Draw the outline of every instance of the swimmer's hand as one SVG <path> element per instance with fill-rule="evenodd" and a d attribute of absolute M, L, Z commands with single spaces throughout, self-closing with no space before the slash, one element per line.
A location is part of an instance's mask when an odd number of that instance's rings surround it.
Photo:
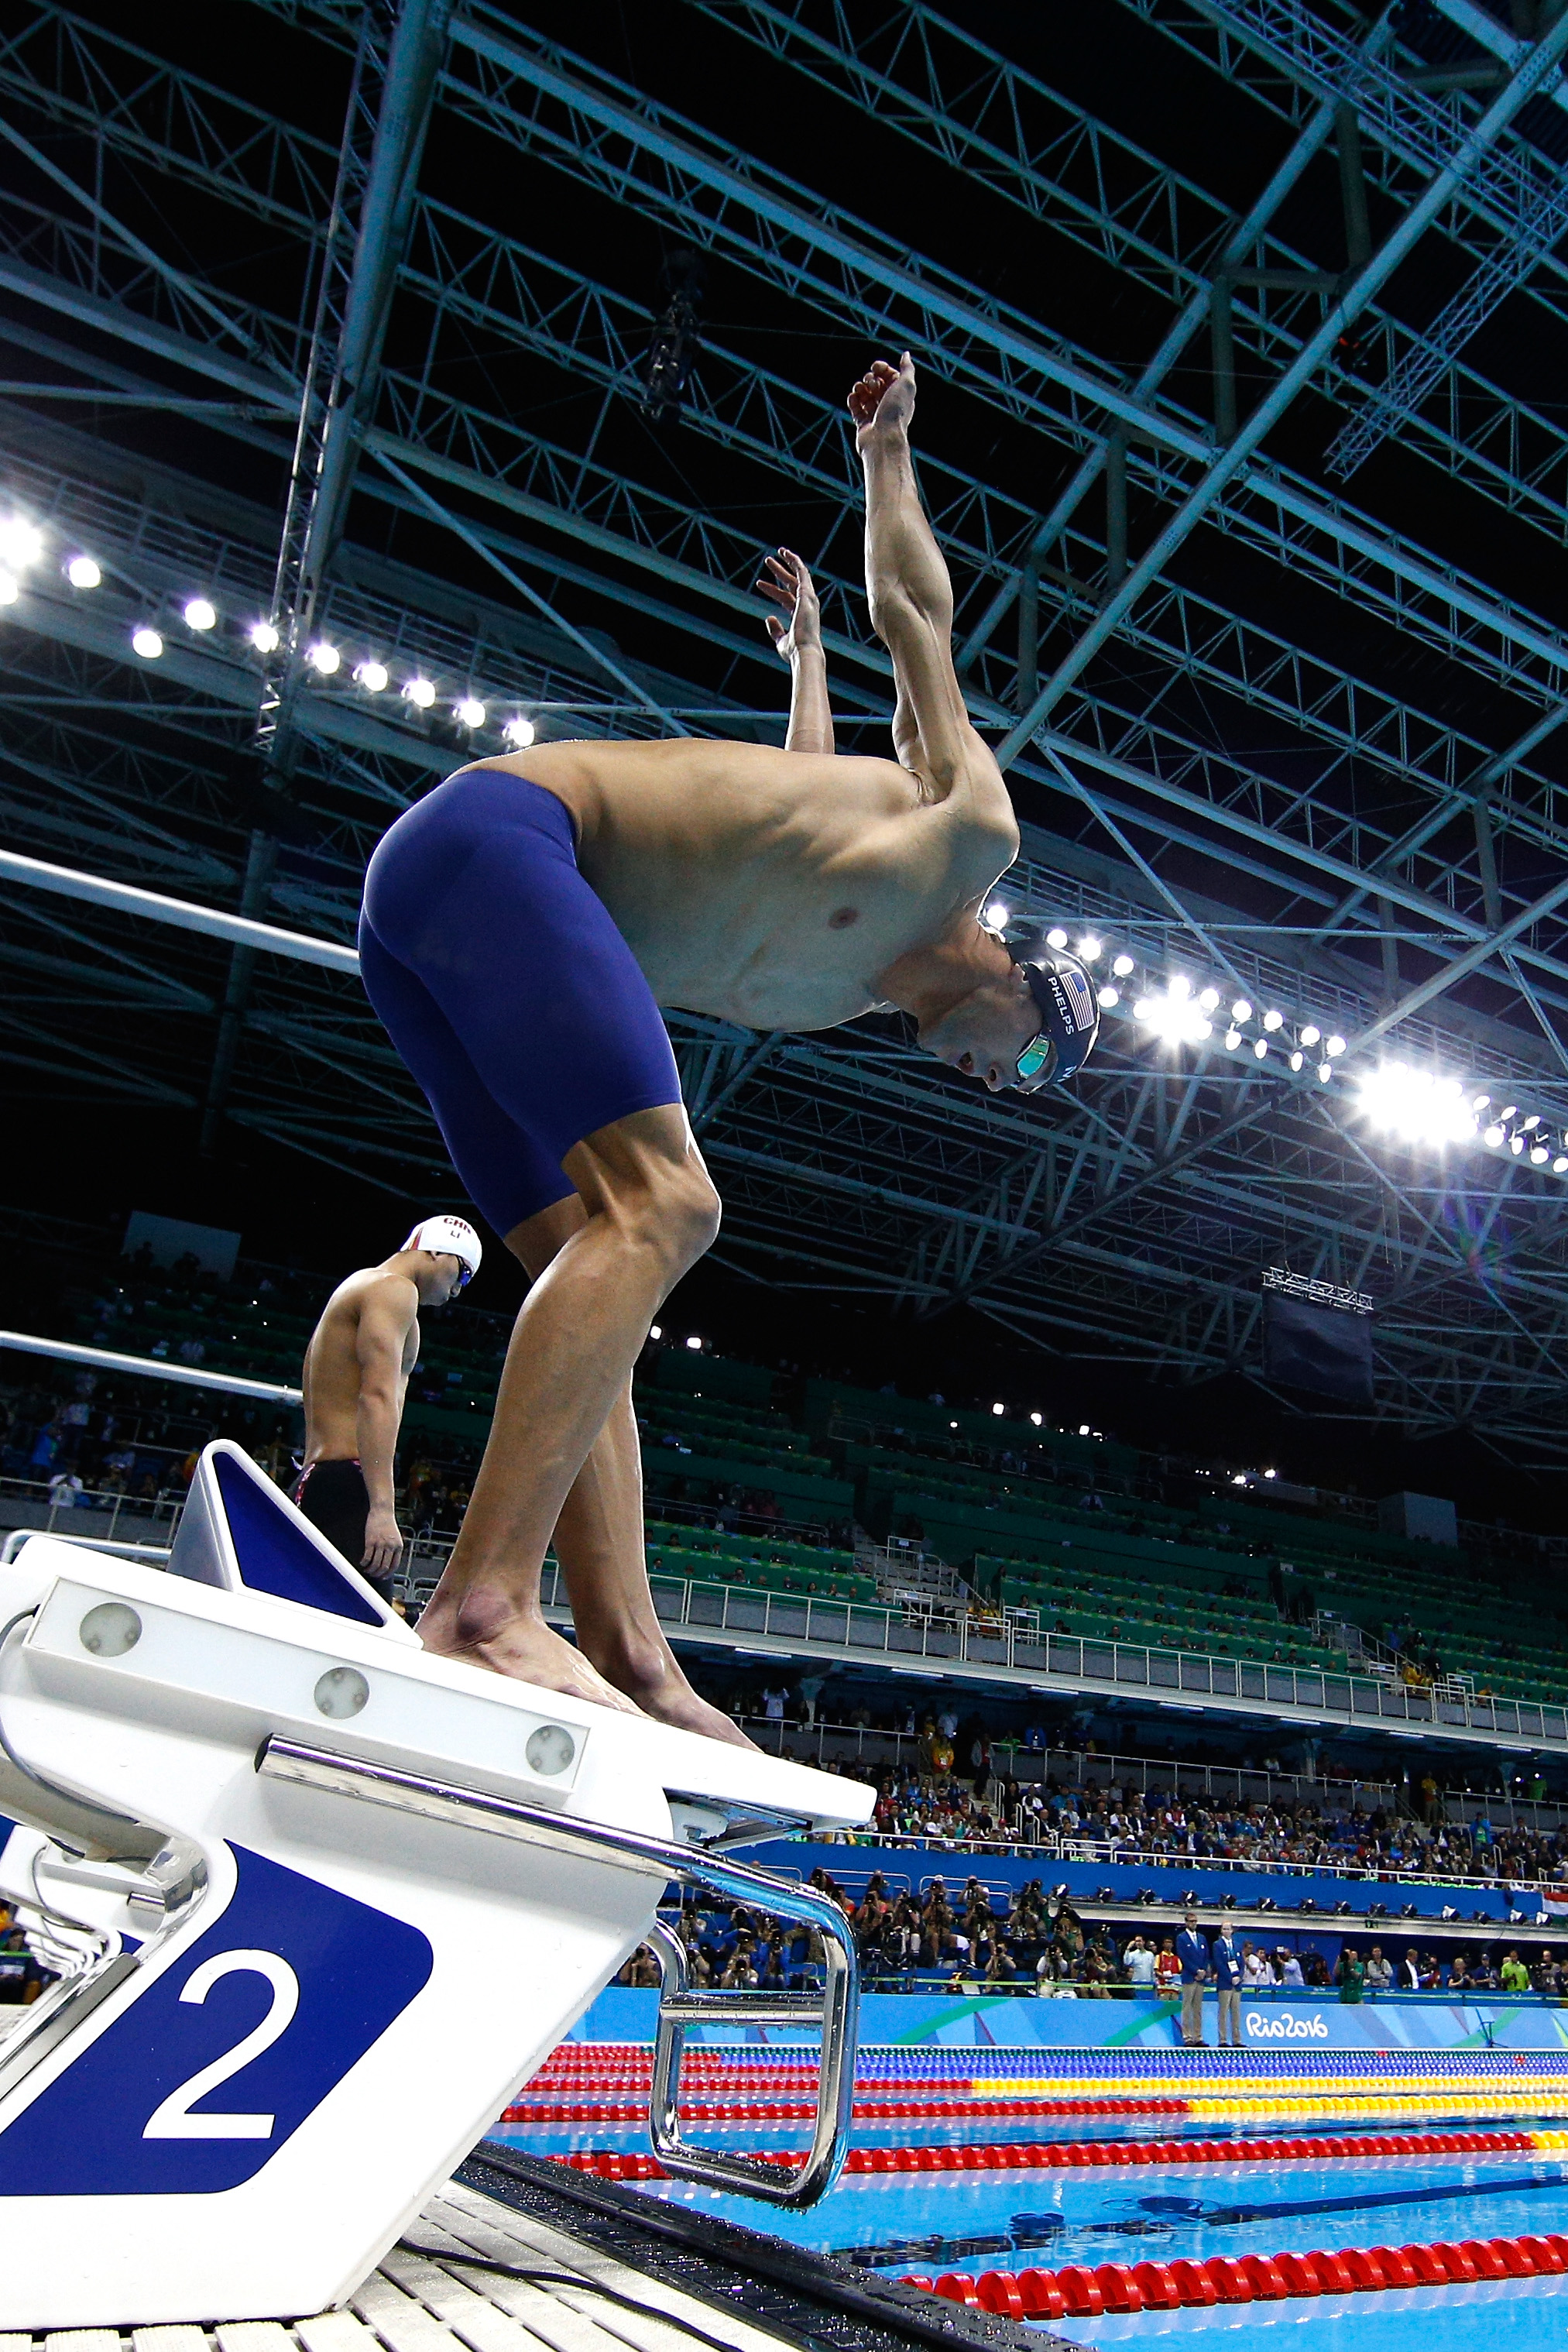
<path fill-rule="evenodd" d="M 862 454 L 876 441 L 906 431 L 915 411 L 915 376 L 912 356 L 905 351 L 897 367 L 883 360 L 875 360 L 850 391 L 847 405 L 857 428 L 856 447 Z"/>
<path fill-rule="evenodd" d="M 402 1557 L 403 1542 L 393 1510 L 372 1507 L 367 1517 L 365 1549 L 361 1565 L 363 1573 L 371 1578 L 390 1576 L 395 1570 Z"/>
<path fill-rule="evenodd" d="M 767 614 L 765 624 L 775 648 L 784 661 L 792 662 L 797 654 L 821 649 L 819 601 L 810 572 L 801 558 L 785 547 L 766 557 L 767 575 L 758 578 L 755 584 L 758 592 L 772 599 L 790 616 L 787 622 L 775 614 Z"/>

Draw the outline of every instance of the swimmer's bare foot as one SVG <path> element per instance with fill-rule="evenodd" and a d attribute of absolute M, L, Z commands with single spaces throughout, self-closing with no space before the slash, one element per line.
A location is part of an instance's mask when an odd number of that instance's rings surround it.
<path fill-rule="evenodd" d="M 600 1675 L 585 1656 L 546 1625 L 537 1614 L 487 1606 L 484 1596 L 469 1593 L 461 1602 L 443 1601 L 437 1593 L 422 1615 L 416 1631 L 430 1652 L 622 1713 L 639 1715 L 643 1710 Z"/>
<path fill-rule="evenodd" d="M 658 1721 L 758 1753 L 756 1746 L 731 1718 L 699 1696 L 687 1681 L 669 1647 L 662 1639 L 654 1643 L 637 1643 L 633 1651 L 621 1642 L 609 1651 L 600 1644 L 601 1670 L 613 1685 L 634 1701 L 638 1711 Z"/>

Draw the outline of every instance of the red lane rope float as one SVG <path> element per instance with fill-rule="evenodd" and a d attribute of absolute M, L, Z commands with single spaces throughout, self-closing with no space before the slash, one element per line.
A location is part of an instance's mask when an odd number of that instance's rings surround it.
<path fill-rule="evenodd" d="M 847 2175 L 1071 2168 L 1090 2166 L 1117 2167 L 1248 2163 L 1400 2155 L 1434 2155 L 1534 2151 L 1539 2142 L 1530 2132 L 1381 2134 L 1354 2138 L 1176 2142 L 1098 2141 L 851 2148 L 842 2168 Z M 552 2159 L 610 2179 L 664 2178 L 654 2159 L 636 2151 L 578 2151 Z M 762 2151 L 757 2160 L 787 2164 L 799 2160 L 790 2151 Z"/>
<path fill-rule="evenodd" d="M 928 2120 L 977 2117 L 1024 2119 L 1073 2115 L 1186 2116 L 1194 2112 L 1187 2100 L 1098 2098 L 1090 2100 L 1008 2101 L 856 2101 L 852 2111 L 856 2120 Z M 646 2100 L 573 2098 L 562 2093 L 555 2101 L 535 2098 L 508 2106 L 500 2119 L 505 2122 L 637 2121 L 645 2113 Z M 710 2099 L 685 2105 L 684 2112 L 695 2120 L 810 2119 L 816 2111 L 812 2104 L 771 2095 L 745 2102 Z"/>
<path fill-rule="evenodd" d="M 958 2273 L 906 2275 L 902 2283 L 971 2307 L 1017 2317 L 1046 2319 L 1299 2298 L 1359 2292 L 1398 2291 L 1424 2285 L 1562 2274 L 1568 2270 L 1568 2235 L 1552 2234 L 1477 2240 L 1261 2255 L 1065 2266 L 1058 2271 Z"/>

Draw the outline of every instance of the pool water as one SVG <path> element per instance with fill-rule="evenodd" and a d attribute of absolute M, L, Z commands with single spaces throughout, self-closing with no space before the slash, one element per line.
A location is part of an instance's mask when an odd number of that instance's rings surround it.
<path fill-rule="evenodd" d="M 1084 2079 L 1018 2084 L 1015 2059 L 998 2115 L 999 2068 L 971 2050 L 914 2077 L 907 2053 L 863 2052 L 858 2074 L 855 2147 L 903 2149 L 1143 2139 L 1170 2151 L 1155 2162 L 845 2174 L 825 2200 L 803 2213 L 765 2209 L 741 2197 L 664 2179 L 636 2183 L 642 2193 L 725 2217 L 894 2277 L 1067 2268 L 1568 2234 L 1568 2139 L 1555 2083 L 1500 2078 L 1485 2053 L 1437 2076 L 1405 2053 L 1350 2088 L 1338 2053 L 1310 2069 L 1247 2070 L 1248 2081 L 1162 2083 L 1102 2073 L 1103 2106 L 1139 2105 L 1128 2093 L 1165 2089 L 1179 2095 L 1141 2103 L 1160 2112 L 1063 2114 L 1063 2091 L 1083 2091 Z M 1306 2352 L 1469 2351 L 1484 2330 L 1487 2352 L 1568 2345 L 1568 2271 L 1562 2275 L 1051 2320 L 1041 2327 L 1084 2347 L 1263 2331 Z M 494 2137 L 538 2156 L 647 2148 L 646 2126 L 625 2116 L 645 2081 L 645 2053 L 641 2063 L 598 2084 L 578 2073 L 563 2093 L 543 2076 L 527 2094 L 534 2121 L 502 2124 Z M 725 2109 L 810 2098 L 813 2087 L 758 2052 L 755 2069 L 734 2052 L 688 2085 L 691 2101 L 716 2110 L 686 2124 L 690 2138 L 732 2148 L 800 2147 L 802 2120 L 724 2114 Z M 1523 2147 L 1405 2154 L 1301 2155 L 1212 2161 L 1217 2141 L 1430 2134 L 1454 2129 L 1526 2139 Z M 964 2105 L 972 2100 L 994 2112 L 896 2116 L 869 2111 L 893 2104 Z M 1211 2160 L 1180 2160 L 1182 2140 L 1204 2143 Z M 595 2114 L 594 2100 L 623 2102 L 614 2119 Z M 571 2120 L 549 2113 L 555 2100 L 582 2108 Z M 1058 2053 L 1031 2053 L 1034 2072 L 1056 2063 Z"/>

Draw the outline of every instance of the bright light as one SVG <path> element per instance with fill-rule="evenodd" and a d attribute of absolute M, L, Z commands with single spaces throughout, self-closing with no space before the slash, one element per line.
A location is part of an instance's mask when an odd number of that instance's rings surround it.
<path fill-rule="evenodd" d="M 949 1428 L 956 1431 L 958 1427 L 958 1423 L 955 1420 L 951 1420 L 949 1423 Z"/>
<path fill-rule="evenodd" d="M 1511 1105 L 1502 1108 L 1499 1115 L 1500 1120 L 1507 1121 L 1516 1115 L 1517 1106 Z"/>
<path fill-rule="evenodd" d="M 1277 1470 L 1270 1468 L 1266 1468 L 1261 1475 L 1267 1479 L 1273 1479 L 1277 1477 Z"/>
<path fill-rule="evenodd" d="M 1042 1426 L 1043 1417 L 1040 1412 L 1030 1413 L 1030 1418 L 1032 1424 L 1038 1427 Z M 1568 1160 L 1564 1160 L 1563 1165 L 1568 1166 Z"/>
<path fill-rule="evenodd" d="M 1089 1436 L 1092 1433 L 1090 1424 L 1081 1424 L 1077 1433 L 1082 1436 Z"/>
<path fill-rule="evenodd" d="M 133 632 L 131 639 L 132 648 L 138 656 L 145 659 L 157 659 L 163 652 L 163 641 L 160 634 L 150 626 L 141 625 Z"/>
<path fill-rule="evenodd" d="M 469 730 L 480 730 L 486 725 L 487 715 L 486 705 L 474 698 L 468 697 L 458 701 L 454 707 L 454 714 L 459 724 Z"/>
<path fill-rule="evenodd" d="M 280 634 L 270 620 L 262 620 L 254 624 L 249 633 L 250 642 L 254 648 L 265 655 L 276 651 L 280 644 Z"/>
<path fill-rule="evenodd" d="M 1054 927 L 1046 933 L 1047 944 L 1053 949 L 1058 950 L 1065 948 L 1068 942 L 1068 936 L 1065 930 L 1059 927 Z"/>
<path fill-rule="evenodd" d="M 1245 1486 L 1247 1482 L 1245 1474 L 1233 1474 L 1230 1483 L 1236 1486 Z"/>
<path fill-rule="evenodd" d="M 1300 1032 L 1301 1044 L 1309 1048 L 1320 1043 L 1321 1032 L 1315 1024 L 1308 1024 Z"/>
<path fill-rule="evenodd" d="M 1097 1000 L 1101 1007 L 1107 1010 L 1113 1009 L 1121 1003 L 1120 992 L 1112 986 L 1106 985 L 1102 987 L 1097 992 Z"/>
<path fill-rule="evenodd" d="M 1522 1126 L 1524 1132 L 1531 1132 L 1541 1125 L 1541 1115 L 1531 1115 L 1523 1119 Z"/>
<path fill-rule="evenodd" d="M 1238 1024 L 1244 1023 L 1251 1017 L 1253 1008 L 1249 1001 L 1244 998 L 1239 998 L 1232 1003 L 1231 1013 L 1233 1021 Z"/>
<path fill-rule="evenodd" d="M 1271 1009 L 1263 1015 L 1263 1025 L 1266 1031 L 1272 1033 L 1281 1028 L 1283 1023 L 1283 1015 L 1276 1010 Z"/>
<path fill-rule="evenodd" d="M 308 658 L 312 667 L 322 677 L 333 676 L 340 667 L 341 657 L 339 648 L 325 641 L 319 641 L 308 648 Z"/>
<path fill-rule="evenodd" d="M 999 1402 L 994 1402 L 992 1408 L 993 1416 L 1001 1416 L 1004 1412 L 1004 1405 Z"/>
<path fill-rule="evenodd" d="M 655 1324 L 651 1327 L 649 1337 L 655 1340 L 661 1339 L 663 1336 L 662 1328 Z"/>
<path fill-rule="evenodd" d="M 1268 1054 L 1268 1045 L 1266 1040 L 1262 1038 L 1259 1038 L 1254 1042 L 1253 1050 L 1255 1057 L 1260 1061 L 1266 1058 Z"/>
<path fill-rule="evenodd" d="M 14 571 L 22 571 L 41 557 L 44 544 L 42 533 L 34 525 L 14 516 L 0 523 L 0 562 Z"/>
<path fill-rule="evenodd" d="M 431 682 L 423 677 L 415 677 L 407 682 L 402 690 L 403 697 L 418 709 L 426 709 L 433 706 L 436 698 L 436 689 Z"/>
<path fill-rule="evenodd" d="M 188 601 L 183 609 L 183 618 L 187 625 L 193 630 L 204 632 L 215 626 L 217 616 L 215 609 L 208 598 L 197 596 Z"/>
<path fill-rule="evenodd" d="M 1191 984 L 1189 980 L 1183 975 L 1178 974 L 1173 976 L 1167 983 L 1168 992 L 1173 999 L 1181 1000 L 1187 999 L 1191 994 Z"/>
<path fill-rule="evenodd" d="M 1471 1107 L 1479 1112 L 1490 1108 L 1490 1097 L 1484 1094 L 1479 1094 L 1472 1097 Z"/>
<path fill-rule="evenodd" d="M 685 1344 L 689 1350 L 700 1351 L 703 1346 L 702 1338 L 694 1335 L 687 1338 Z"/>
<path fill-rule="evenodd" d="M 1552 1161 L 1552 1173 L 1561 1174 L 1568 1171 L 1568 1155 L 1561 1154 Z"/>
<path fill-rule="evenodd" d="M 521 751 L 530 748 L 536 738 L 536 729 L 531 719 L 522 715 L 517 715 L 506 721 L 502 730 L 503 737 L 514 749 Z"/>
<path fill-rule="evenodd" d="M 1510 1139 L 1510 1149 L 1514 1156 L 1521 1156 L 1524 1150 L 1524 1140 L 1521 1134 L 1516 1134 Z"/>
<path fill-rule="evenodd" d="M 1004 929 L 1009 918 L 1009 911 L 1004 902 L 996 900 L 989 903 L 982 912 L 982 923 L 988 929 L 998 932 Z"/>
<path fill-rule="evenodd" d="M 1479 1130 L 1475 1110 L 1465 1101 L 1459 1081 L 1441 1078 L 1396 1061 L 1363 1075 L 1360 1081 L 1360 1108 L 1375 1127 L 1411 1143 L 1437 1145 L 1471 1142 Z"/>
<path fill-rule="evenodd" d="M 89 556 L 78 555 L 71 558 L 66 568 L 66 575 L 72 585 L 79 589 L 91 589 L 100 584 L 102 576 L 99 565 Z"/>
<path fill-rule="evenodd" d="M 0 605 L 7 605 L 16 602 L 19 593 L 18 583 L 11 572 L 0 571 Z"/>
<path fill-rule="evenodd" d="M 1494 1123 L 1487 1128 L 1484 1132 L 1483 1139 L 1488 1148 L 1496 1149 L 1501 1146 L 1505 1139 L 1505 1131 L 1501 1126 Z"/>
<path fill-rule="evenodd" d="M 1327 1084 L 1332 1076 L 1333 1073 L 1333 1065 L 1325 1061 L 1319 1064 L 1317 1073 L 1319 1083 Z"/>
<path fill-rule="evenodd" d="M 1197 1002 L 1206 1012 L 1212 1013 L 1218 1007 L 1219 1000 L 1219 992 L 1211 986 L 1200 992 Z"/>
<path fill-rule="evenodd" d="M 1226 1050 L 1232 1053 L 1239 1050 L 1242 1042 L 1239 1032 L 1233 1027 L 1227 1031 L 1224 1041 Z"/>
<path fill-rule="evenodd" d="M 1290 1057 L 1290 1066 L 1293 1072 L 1298 1072 L 1302 1068 L 1304 1062 L 1304 1055 L 1299 1049 L 1292 1052 Z"/>
<path fill-rule="evenodd" d="M 1544 1166 L 1550 1156 L 1548 1149 L 1544 1146 L 1538 1144 L 1531 1150 L 1530 1155 L 1532 1164 Z"/>
<path fill-rule="evenodd" d="M 369 692 L 377 693 L 384 691 L 389 684 L 389 673 L 384 665 L 371 658 L 358 665 L 353 673 L 354 679 Z"/>
<path fill-rule="evenodd" d="M 1172 981 L 1166 996 L 1141 999 L 1134 1007 L 1134 1018 L 1168 1044 L 1198 1043 L 1212 1034 L 1212 1025 L 1187 992 L 1188 984 L 1178 978 Z"/>
<path fill-rule="evenodd" d="M 1347 1050 L 1345 1038 L 1334 1033 L 1328 1037 L 1324 1049 L 1327 1056 L 1331 1058 L 1343 1054 Z"/>
<path fill-rule="evenodd" d="M 1077 952 L 1084 962 L 1092 963 L 1103 953 L 1103 942 L 1092 934 L 1082 937 L 1078 943 Z"/>
<path fill-rule="evenodd" d="M 1131 974 L 1134 968 L 1134 958 L 1124 952 L 1117 955 L 1112 963 L 1112 971 L 1115 977 L 1124 978 Z"/>

